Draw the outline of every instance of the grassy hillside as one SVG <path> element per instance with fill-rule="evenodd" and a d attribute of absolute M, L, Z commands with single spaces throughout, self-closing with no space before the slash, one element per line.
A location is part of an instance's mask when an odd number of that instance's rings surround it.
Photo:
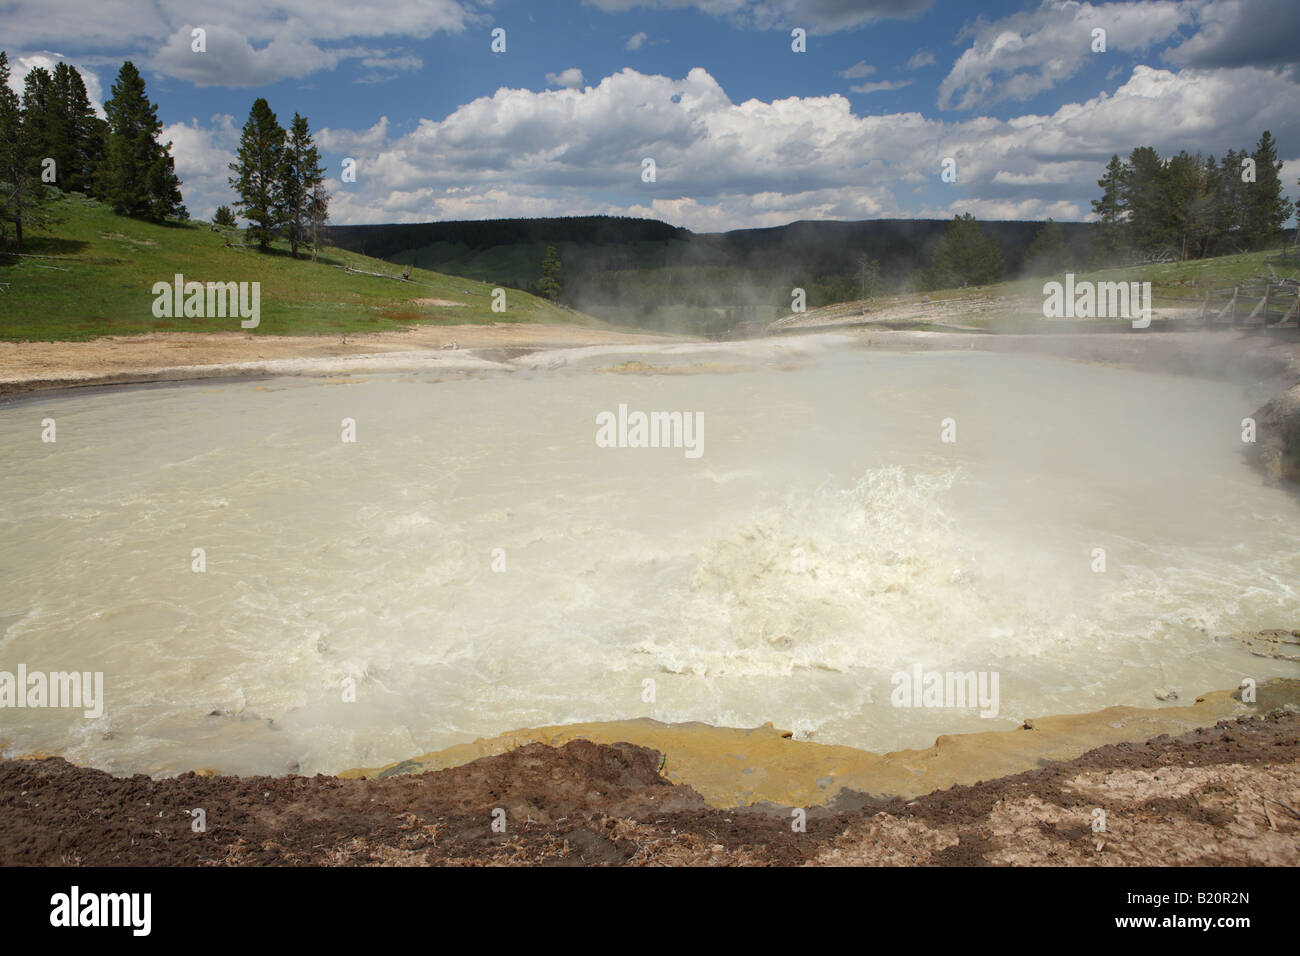
<path fill-rule="evenodd" d="M 852 301 L 811 310 L 803 316 L 789 316 L 783 321 L 852 322 L 860 315 L 863 322 L 885 321 L 893 327 L 922 328 L 937 324 L 996 331 L 1060 331 L 1108 329 L 1121 330 L 1131 327 L 1129 320 L 1101 319 L 1064 320 L 1042 318 L 1043 284 L 1063 279 L 1059 276 L 1044 276 L 985 285 Z M 1300 257 L 1292 246 L 1284 259 L 1279 249 L 1181 262 L 1089 271 L 1075 270 L 1076 281 L 1109 282 L 1150 282 L 1154 309 L 1180 316 L 1183 321 L 1195 321 L 1205 293 L 1209 290 L 1212 317 L 1227 300 L 1212 293 L 1241 286 L 1243 297 L 1273 271 L 1279 277 L 1300 277 Z M 1275 322 L 1294 300 L 1278 297 L 1270 315 Z M 1240 314 L 1243 319 L 1259 300 L 1258 293 L 1243 299 Z"/>
<path fill-rule="evenodd" d="M 201 223 L 156 225 L 116 216 L 107 207 L 74 194 L 64 196 L 50 206 L 58 221 L 48 230 L 29 230 L 22 254 L 54 258 L 23 258 L 0 252 L 0 311 L 0 340 L 82 340 L 101 336 L 163 331 L 235 331 L 250 334 L 309 335 L 397 329 L 419 323 L 561 322 L 595 325 L 597 320 L 508 288 L 506 313 L 491 312 L 492 285 L 414 268 L 409 282 L 345 272 L 345 268 L 400 276 L 401 267 L 333 247 L 323 250 L 317 261 L 290 258 L 286 244 L 277 244 L 268 254 L 242 247 L 242 231 L 213 232 Z M 253 330 L 241 330 L 238 318 L 154 318 L 152 285 L 171 281 L 175 273 L 198 282 L 261 282 L 261 324 Z"/>
<path fill-rule="evenodd" d="M 1276 248 L 1271 250 L 1180 262 L 1145 265 L 1094 271 L 1076 270 L 1076 279 L 1088 279 L 1094 281 L 1150 281 L 1156 305 L 1184 304 L 1191 306 L 1208 291 L 1255 284 L 1260 276 L 1269 276 L 1269 266 L 1280 276 L 1285 277 L 1300 272 L 1300 257 L 1292 247 L 1285 260 Z M 1053 277 L 1041 277 L 1002 283 L 984 288 L 991 294 L 1029 294 L 1041 296 L 1042 285 Z"/>

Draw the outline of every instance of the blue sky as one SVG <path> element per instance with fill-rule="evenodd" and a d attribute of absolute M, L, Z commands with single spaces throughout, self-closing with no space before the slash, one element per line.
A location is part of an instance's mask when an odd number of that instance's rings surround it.
<path fill-rule="evenodd" d="M 336 223 L 603 213 L 654 217 L 701 231 L 780 224 L 802 218 L 948 217 L 967 210 L 983 218 L 1087 219 L 1105 159 L 1140 145 L 1216 153 L 1251 146 L 1265 127 L 1280 141 L 1288 194 L 1300 197 L 1300 4 L 1293 0 L 1199 0 L 1095 3 L 1049 0 L 968 3 L 944 0 L 393 0 L 378 9 L 343 0 L 226 0 L 217 8 L 197 0 L 0 0 L 0 48 L 7 48 L 16 73 L 65 58 L 86 73 L 92 93 L 103 99 L 123 58 L 142 68 L 173 147 L 187 203 L 197 218 L 232 200 L 225 171 L 253 99 L 264 95 L 285 126 L 296 110 L 308 117 L 328 162 Z M 343 158 L 356 159 L 357 183 L 340 181 Z M 506 30 L 506 53 L 490 51 L 492 29 Z M 806 30 L 806 53 L 791 50 L 794 28 Z M 945 157 L 956 162 L 955 184 L 939 177 Z M 642 160 L 656 160 L 656 182 L 642 181 Z M 192 51 L 193 28 L 206 30 L 206 51 Z M 1094 29 L 1106 30 L 1106 51 L 1092 50 Z"/>

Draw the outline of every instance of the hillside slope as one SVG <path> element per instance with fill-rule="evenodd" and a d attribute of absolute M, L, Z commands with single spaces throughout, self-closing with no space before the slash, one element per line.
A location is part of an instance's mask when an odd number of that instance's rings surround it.
<path fill-rule="evenodd" d="M 1044 283 L 1062 280 L 1061 276 L 1042 276 L 981 286 L 890 296 L 837 303 L 795 314 L 788 313 L 763 327 L 767 333 L 859 325 L 881 325 L 897 328 L 947 327 L 956 329 L 1011 332 L 1125 330 L 1132 324 L 1124 319 L 1044 319 Z M 1081 269 L 1075 273 L 1076 282 L 1150 282 L 1154 319 L 1199 323 L 1201 308 L 1208 292 L 1212 318 L 1227 303 L 1222 291 L 1240 287 L 1243 295 L 1239 317 L 1244 321 L 1257 302 L 1265 278 L 1300 278 L 1300 257 L 1291 252 L 1284 259 L 1277 249 L 1212 258 L 1090 271 Z M 1294 297 L 1279 296 L 1270 305 L 1270 320 L 1276 324 L 1294 303 Z M 1286 322 L 1294 336 L 1295 314 L 1291 312 Z"/>
<path fill-rule="evenodd" d="M 0 341 L 68 341 L 160 331 L 212 332 L 233 331 L 257 335 L 305 335 L 392 330 L 419 324 L 531 322 L 601 326 L 597 320 L 512 289 L 506 290 L 506 312 L 492 312 L 492 285 L 413 268 L 409 282 L 360 274 L 366 272 L 400 276 L 401 269 L 376 259 L 327 246 L 314 264 L 307 253 L 291 259 L 286 244 L 278 243 L 266 254 L 244 245 L 241 230 L 212 231 L 203 223 L 157 225 L 117 216 L 103 205 L 75 194 L 62 196 L 49 207 L 58 220 L 47 230 L 30 230 L 20 257 L 9 247 L 0 252 Z M 178 272 L 189 282 L 260 282 L 260 324 L 253 330 L 240 329 L 239 318 L 156 318 L 153 313 L 155 282 L 171 282 Z"/>

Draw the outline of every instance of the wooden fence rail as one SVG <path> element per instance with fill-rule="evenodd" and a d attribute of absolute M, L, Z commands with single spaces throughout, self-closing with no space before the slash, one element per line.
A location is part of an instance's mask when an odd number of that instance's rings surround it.
<path fill-rule="evenodd" d="M 1240 286 L 1218 290 L 1207 290 L 1203 297 L 1200 314 L 1200 321 L 1207 326 L 1226 324 L 1233 326 L 1258 326 L 1276 328 L 1288 327 L 1293 324 L 1300 329 L 1300 286 L 1287 281 L 1264 284 L 1261 291 L 1255 286 L 1244 288 Z M 1251 299 L 1257 296 L 1258 300 L 1248 314 L 1243 315 L 1244 299 Z M 1220 309 L 1212 313 L 1211 302 L 1212 297 L 1226 300 Z"/>

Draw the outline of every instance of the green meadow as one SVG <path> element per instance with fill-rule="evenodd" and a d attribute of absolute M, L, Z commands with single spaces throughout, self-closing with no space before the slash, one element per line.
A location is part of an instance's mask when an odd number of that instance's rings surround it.
<path fill-rule="evenodd" d="M 292 259 L 286 243 L 275 243 L 267 253 L 243 245 L 243 232 L 232 229 L 215 232 L 203 222 L 155 224 L 114 215 L 108 207 L 76 194 L 64 194 L 47 206 L 56 219 L 45 229 L 28 229 L 21 251 L 8 246 L 0 254 L 0 341 L 67 341 L 162 331 L 218 332 L 231 331 L 267 335 L 321 335 L 394 330 L 425 323 L 446 324 L 509 322 L 570 323 L 602 327 L 598 320 L 513 289 L 506 289 L 506 312 L 492 312 L 494 285 L 412 267 L 409 282 L 361 274 L 365 272 L 401 276 L 402 266 L 326 246 L 313 264 L 307 251 Z M 171 282 L 178 272 L 189 282 L 260 282 L 260 325 L 243 331 L 237 318 L 156 318 L 153 312 L 155 282 Z M 456 306 L 422 303 L 421 298 L 461 303 Z"/>

